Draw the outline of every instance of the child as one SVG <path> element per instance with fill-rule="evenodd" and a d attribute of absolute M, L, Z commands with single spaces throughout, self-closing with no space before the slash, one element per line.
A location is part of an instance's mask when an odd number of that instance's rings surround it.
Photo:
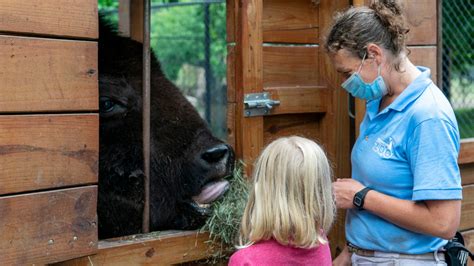
<path fill-rule="evenodd" d="M 331 169 L 324 152 L 321 147 L 311 140 L 300 137 L 293 136 L 278 139 L 269 144 L 263 151 L 256 163 L 253 175 L 254 185 L 249 197 L 243 216 L 241 225 L 239 250 L 230 257 L 229 266 L 244 265 L 332 265 L 329 246 L 325 233 L 329 231 L 335 215 L 335 205 L 333 198 L 331 183 Z"/>

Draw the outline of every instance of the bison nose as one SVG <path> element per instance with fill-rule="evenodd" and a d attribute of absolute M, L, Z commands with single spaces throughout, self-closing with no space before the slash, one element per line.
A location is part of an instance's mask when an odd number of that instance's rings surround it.
<path fill-rule="evenodd" d="M 201 156 L 201 158 L 210 164 L 216 163 L 221 161 L 229 152 L 229 148 L 228 146 L 224 144 L 220 144 L 211 148 L 204 152 Z"/>

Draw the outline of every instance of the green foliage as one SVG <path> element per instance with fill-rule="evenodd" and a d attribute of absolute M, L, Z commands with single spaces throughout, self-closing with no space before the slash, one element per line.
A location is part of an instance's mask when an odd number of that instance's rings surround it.
<path fill-rule="evenodd" d="M 181 66 L 185 63 L 203 67 L 205 58 L 204 49 L 204 10 L 202 5 L 195 6 L 190 6 L 160 9 L 152 14 L 152 37 L 151 44 L 159 59 L 162 63 L 164 72 L 171 80 L 175 80 Z M 210 6 L 210 20 L 211 59 L 210 57 L 212 72 L 216 80 L 221 80 L 225 78 L 226 70 L 226 13 L 224 4 L 214 4 Z"/>
<path fill-rule="evenodd" d="M 457 119 L 459 127 L 461 138 L 474 138 L 474 108 L 462 108 L 464 109 L 459 109 L 455 110 L 456 119 Z"/>
<path fill-rule="evenodd" d="M 246 205 L 249 194 L 250 185 L 243 175 L 242 171 L 243 167 L 242 163 L 237 163 L 233 176 L 229 178 L 230 188 L 223 197 L 215 202 L 211 204 L 212 212 L 211 217 L 207 220 L 206 224 L 202 227 L 201 231 L 206 231 L 210 233 L 210 238 L 214 245 L 212 250 L 210 250 L 211 254 L 210 262 L 216 262 L 220 260 L 225 259 L 235 250 L 235 246 L 237 242 L 240 225 L 244 209 Z"/>
<path fill-rule="evenodd" d="M 108 8 L 118 8 L 118 0 L 98 0 L 98 7 L 99 9 Z"/>

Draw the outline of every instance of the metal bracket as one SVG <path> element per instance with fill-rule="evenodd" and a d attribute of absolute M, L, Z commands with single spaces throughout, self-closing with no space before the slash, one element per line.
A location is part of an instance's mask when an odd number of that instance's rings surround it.
<path fill-rule="evenodd" d="M 273 107 L 274 106 L 280 105 L 280 101 L 273 100 L 269 98 L 270 94 L 267 92 L 262 93 L 257 93 L 245 94 L 244 101 L 244 116 L 246 117 L 261 116 L 268 115 Z"/>

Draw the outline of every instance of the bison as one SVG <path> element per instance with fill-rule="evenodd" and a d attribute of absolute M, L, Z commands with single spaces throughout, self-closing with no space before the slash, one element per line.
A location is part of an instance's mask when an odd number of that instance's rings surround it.
<path fill-rule="evenodd" d="M 222 178 L 232 173 L 234 154 L 230 146 L 215 137 L 197 112 L 176 87 L 164 75 L 156 58 L 152 52 L 151 71 L 151 119 L 150 226 L 150 230 L 183 229 L 196 229 L 204 223 L 207 211 L 202 204 L 210 203 L 224 193 L 229 183 Z M 108 24 L 101 17 L 99 31 L 100 146 L 98 211 L 99 225 L 99 235 L 100 239 L 138 233 L 141 231 L 144 196 L 142 140 L 142 44 L 131 39 L 118 36 L 115 29 Z"/>

